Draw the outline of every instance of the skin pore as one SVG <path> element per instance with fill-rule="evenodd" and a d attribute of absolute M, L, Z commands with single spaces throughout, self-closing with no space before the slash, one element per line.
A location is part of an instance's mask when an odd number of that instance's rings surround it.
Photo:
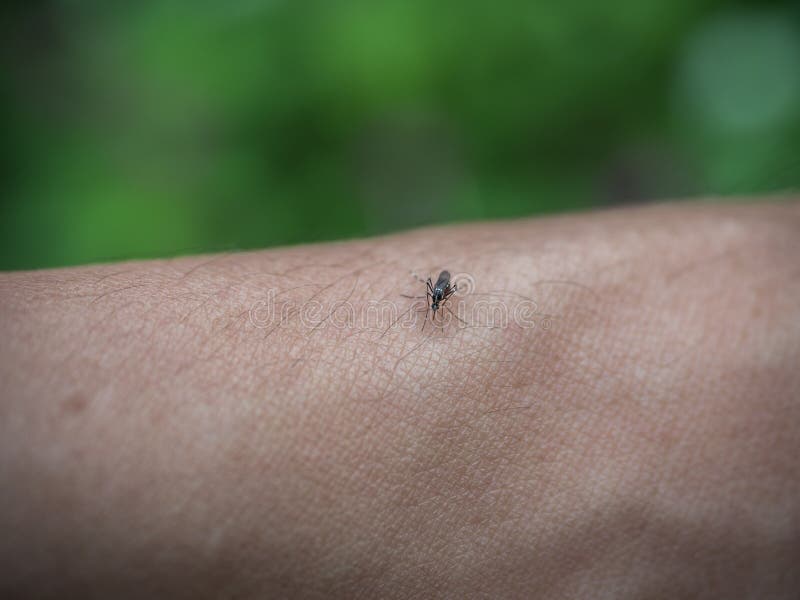
<path fill-rule="evenodd" d="M 0 275 L 0 562 L 0 596 L 6 597 L 455 598 L 794 598 L 800 583 L 800 309 L 800 202 L 753 204 L 676 204 L 541 219 L 432 228 L 375 239 L 261 251 Z M 425 294 L 409 271 L 434 279 L 447 268 L 460 289 L 448 302 L 464 319 L 421 329 L 424 316 L 405 295 Z"/>

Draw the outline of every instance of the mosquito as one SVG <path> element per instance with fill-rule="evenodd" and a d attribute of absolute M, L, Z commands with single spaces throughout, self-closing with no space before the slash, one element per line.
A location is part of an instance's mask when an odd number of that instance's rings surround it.
<path fill-rule="evenodd" d="M 451 276 L 448 270 L 444 270 L 440 273 L 435 285 L 430 277 L 424 281 L 415 274 L 412 273 L 417 280 L 426 284 L 426 296 L 411 296 L 403 295 L 404 297 L 417 299 L 426 298 L 427 302 L 426 317 L 422 329 L 424 332 L 424 327 L 428 320 L 428 316 L 432 310 L 431 323 L 435 322 L 436 312 L 441 309 L 447 308 L 448 312 L 463 323 L 465 322 L 446 306 L 446 303 L 457 290 L 457 283 L 451 283 Z M 444 324 L 442 324 L 442 330 L 444 330 Z"/>

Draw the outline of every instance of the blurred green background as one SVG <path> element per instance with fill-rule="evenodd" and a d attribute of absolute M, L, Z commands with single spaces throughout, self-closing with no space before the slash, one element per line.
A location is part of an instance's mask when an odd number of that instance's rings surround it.
<path fill-rule="evenodd" d="M 519 216 L 681 196 L 744 194 L 796 188 L 800 182 L 800 6 L 788 1 L 726 3 L 712 0 L 507 1 L 335 0 L 59 1 L 4 2 L 0 11 L 2 58 L 0 81 L 1 269 L 19 269 L 317 241 L 387 232 L 428 223 Z"/>

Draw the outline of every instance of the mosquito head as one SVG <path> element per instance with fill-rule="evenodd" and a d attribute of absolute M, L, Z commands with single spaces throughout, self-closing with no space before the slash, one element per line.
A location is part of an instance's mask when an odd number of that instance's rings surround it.
<path fill-rule="evenodd" d="M 439 308 L 439 302 L 437 301 L 438 302 L 433 302 L 431 306 L 431 308 L 435 313 Z"/>

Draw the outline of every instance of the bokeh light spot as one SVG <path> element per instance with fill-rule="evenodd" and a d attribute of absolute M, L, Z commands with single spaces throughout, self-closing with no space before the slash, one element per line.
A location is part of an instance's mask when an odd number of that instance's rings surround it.
<path fill-rule="evenodd" d="M 778 126 L 797 115 L 800 104 L 800 34 L 790 19 L 777 12 L 750 12 L 738 11 L 726 13 L 707 22 L 687 41 L 685 57 L 680 69 L 679 89 L 681 96 L 707 127 L 728 133 L 746 132 Z"/>

